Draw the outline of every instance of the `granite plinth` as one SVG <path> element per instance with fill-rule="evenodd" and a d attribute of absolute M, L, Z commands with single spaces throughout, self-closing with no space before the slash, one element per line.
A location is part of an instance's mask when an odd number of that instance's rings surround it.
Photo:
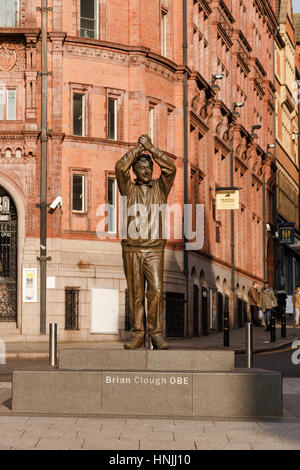
<path fill-rule="evenodd" d="M 13 412 L 31 413 L 80 414 L 88 414 L 108 416 L 186 417 L 191 418 L 209 417 L 214 418 L 234 417 L 247 418 L 282 417 L 282 382 L 280 373 L 255 369 L 242 369 L 233 371 L 191 372 L 142 371 L 138 370 L 129 372 L 112 370 L 92 371 L 55 370 L 51 371 L 13 371 L 13 387 L 12 408 Z"/>
<path fill-rule="evenodd" d="M 82 370 L 120 370 L 133 371 L 137 370 L 146 371 L 224 371 L 233 371 L 234 367 L 234 351 L 202 350 L 187 351 L 169 350 L 165 351 L 137 350 L 106 350 L 84 349 L 61 349 L 59 355 L 59 369 Z"/>

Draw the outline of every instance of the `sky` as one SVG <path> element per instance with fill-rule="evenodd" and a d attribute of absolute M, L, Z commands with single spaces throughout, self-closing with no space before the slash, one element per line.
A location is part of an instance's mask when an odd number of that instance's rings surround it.
<path fill-rule="evenodd" d="M 300 13 L 300 0 L 292 0 L 293 4 L 293 12 L 296 13 Z"/>

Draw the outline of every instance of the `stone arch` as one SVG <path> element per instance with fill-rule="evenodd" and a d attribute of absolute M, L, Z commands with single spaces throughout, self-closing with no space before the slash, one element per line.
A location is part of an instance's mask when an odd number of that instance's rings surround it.
<path fill-rule="evenodd" d="M 24 196 L 21 189 L 12 178 L 0 170 L 0 186 L 10 195 L 14 202 L 17 211 L 18 223 L 18 237 L 17 241 L 18 245 L 18 254 L 17 261 L 18 265 L 17 270 L 17 282 L 19 287 L 17 291 L 17 327 L 20 327 L 22 320 L 22 302 L 21 293 L 22 289 L 20 287 L 22 284 L 22 265 L 24 249 L 25 237 L 25 211 Z"/>

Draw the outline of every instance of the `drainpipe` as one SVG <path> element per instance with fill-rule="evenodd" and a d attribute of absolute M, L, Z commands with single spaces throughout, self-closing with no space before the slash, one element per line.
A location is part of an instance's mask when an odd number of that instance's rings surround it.
<path fill-rule="evenodd" d="M 265 179 L 265 175 L 263 175 L 263 195 L 262 199 L 263 199 L 262 203 L 263 217 L 263 250 L 263 276 L 265 281 L 267 280 L 266 263 L 266 190 Z"/>
<path fill-rule="evenodd" d="M 273 223 L 275 226 L 275 233 L 277 230 L 277 222 L 278 218 L 277 211 L 277 158 L 276 135 L 276 96 L 275 98 L 274 122 L 274 142 L 275 146 L 274 147 L 274 162 L 276 170 L 275 179 L 275 189 L 273 197 Z M 281 282 L 277 283 L 278 279 L 278 275 L 276 274 L 277 264 L 277 252 L 278 242 L 275 235 L 274 240 L 274 285 L 275 289 L 280 287 Z M 273 41 L 273 86 L 276 91 L 275 84 L 275 37 Z M 277 36 L 278 32 L 278 28 L 275 28 L 275 36 Z"/>
<path fill-rule="evenodd" d="M 183 62 L 184 68 L 183 111 L 184 140 L 184 204 L 186 208 L 189 201 L 188 200 L 188 71 L 187 73 L 188 57 L 187 53 L 188 51 L 187 28 L 187 0 L 183 0 Z M 189 297 L 188 292 L 189 271 L 188 254 L 186 247 L 187 240 L 186 239 L 186 234 L 184 234 L 184 272 L 186 279 L 186 318 L 188 318 Z M 185 211 L 185 225 L 188 226 L 186 218 L 187 218 L 187 211 Z"/>
<path fill-rule="evenodd" d="M 47 256 L 46 252 L 47 234 L 47 142 L 48 138 L 47 131 L 47 77 L 48 73 L 47 62 L 47 13 L 48 11 L 47 0 L 42 0 L 41 13 L 41 24 L 42 54 L 41 58 L 42 66 L 41 74 L 42 86 L 42 91 L 41 104 L 42 108 L 41 113 L 41 131 L 40 135 L 41 147 L 41 171 L 40 194 L 40 209 L 41 213 L 40 224 L 40 255 L 39 259 L 40 263 L 40 334 L 45 335 L 46 333 L 46 270 Z"/>

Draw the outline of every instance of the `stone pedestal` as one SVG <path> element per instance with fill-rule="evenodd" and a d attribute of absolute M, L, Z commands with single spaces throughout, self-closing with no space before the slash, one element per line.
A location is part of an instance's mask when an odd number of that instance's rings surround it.
<path fill-rule="evenodd" d="M 13 394 L 12 407 L 14 412 L 31 413 L 84 414 L 95 414 L 103 416 L 145 416 L 150 417 L 223 418 L 278 417 L 282 415 L 282 382 L 280 373 L 255 369 L 244 369 L 234 370 L 234 353 L 229 351 L 161 351 L 77 350 L 67 350 L 60 351 L 59 370 L 47 371 L 15 371 L 13 375 Z"/>

